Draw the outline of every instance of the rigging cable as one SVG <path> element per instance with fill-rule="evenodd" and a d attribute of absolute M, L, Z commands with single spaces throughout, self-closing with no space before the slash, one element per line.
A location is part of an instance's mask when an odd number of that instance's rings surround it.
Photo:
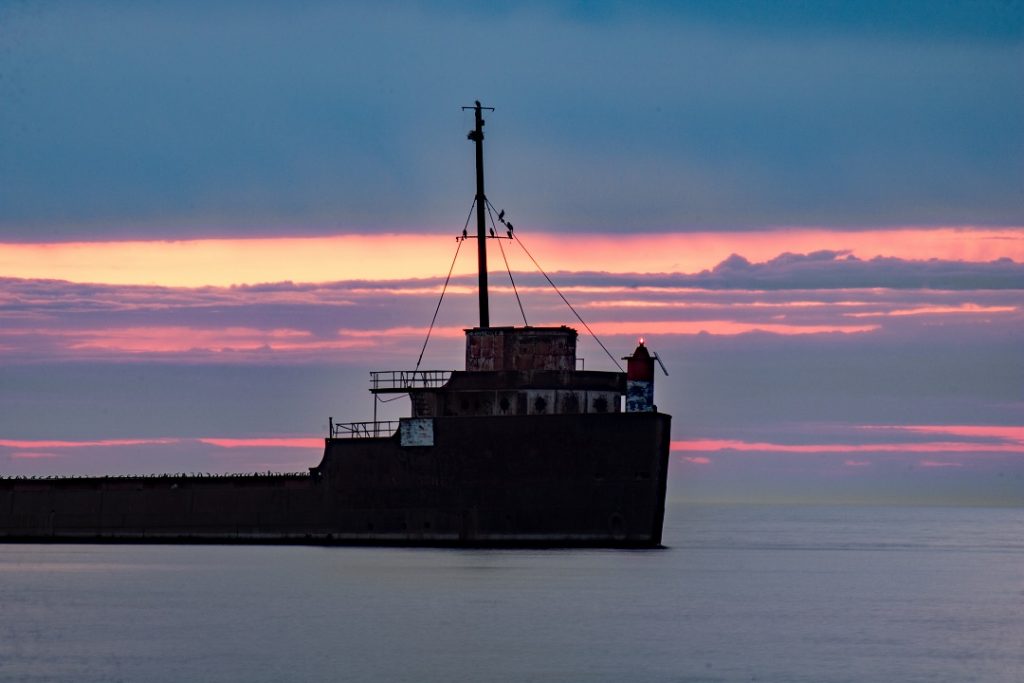
<path fill-rule="evenodd" d="M 562 299 L 589 333 L 597 342 L 620 371 L 624 372 L 622 367 L 576 310 L 559 289 L 526 248 L 521 239 L 517 238 L 518 243 L 523 250 L 552 287 Z"/>
<path fill-rule="evenodd" d="M 433 315 L 432 320 L 418 358 L 414 371 L 418 371 L 435 322 L 455 265 L 462 244 L 464 240 L 457 237 L 457 248 L 448 273 L 438 302 Z M 467 217 L 466 225 L 468 226 L 469 218 Z M 470 212 L 470 217 L 472 214 L 472 206 Z"/>
<path fill-rule="evenodd" d="M 513 277 L 510 268 L 506 255 L 500 241 L 501 238 L 499 237 L 498 245 L 508 272 L 512 286 L 525 326 L 529 326 L 521 300 Z M 494 218 L 492 211 L 492 205 L 487 200 L 487 210 L 491 221 L 492 227 L 496 229 Z M 509 239 L 512 239 L 510 235 Z"/>

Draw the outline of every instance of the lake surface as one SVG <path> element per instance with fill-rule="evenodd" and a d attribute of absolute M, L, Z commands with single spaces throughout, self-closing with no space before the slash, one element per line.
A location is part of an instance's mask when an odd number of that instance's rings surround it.
<path fill-rule="evenodd" d="M 0 545 L 0 681 L 766 681 L 1024 682 L 1024 509 L 734 506 L 672 506 L 666 518 L 665 551 L 510 551 L 289 547 Z"/>

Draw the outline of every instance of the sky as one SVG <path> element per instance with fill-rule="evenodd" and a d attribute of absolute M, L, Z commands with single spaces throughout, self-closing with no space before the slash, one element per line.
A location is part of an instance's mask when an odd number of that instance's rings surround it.
<path fill-rule="evenodd" d="M 473 198 L 472 114 L 460 109 L 477 99 L 494 108 L 485 126 L 488 198 L 515 223 L 518 241 L 490 247 L 492 323 L 522 324 L 505 266 L 506 258 L 531 325 L 577 323 L 533 266 L 527 248 L 615 356 L 625 356 L 643 335 L 669 369 L 657 378 L 656 401 L 674 419 L 669 495 L 680 500 L 1024 505 L 1024 2 L 361 3 L 183 2 L 6 2 L 0 5 L 0 475 L 301 470 L 318 463 L 328 422 L 371 418 L 368 371 L 415 366 L 449 266 L 453 275 L 421 367 L 461 368 L 463 329 L 476 323 L 475 258 L 456 244 Z M 588 370 L 614 367 L 585 332 L 579 346 Z M 405 400 L 379 407 L 386 418 L 408 410 Z"/>

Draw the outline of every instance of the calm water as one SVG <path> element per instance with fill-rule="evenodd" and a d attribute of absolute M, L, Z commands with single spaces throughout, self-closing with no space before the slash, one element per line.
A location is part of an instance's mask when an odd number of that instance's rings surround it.
<path fill-rule="evenodd" d="M 1024 510 L 935 508 L 701 507 L 673 506 L 667 516 L 666 551 L 476 551 L 277 547 L 0 546 L 0 681 L 526 681 L 951 681 L 1024 681 Z"/>

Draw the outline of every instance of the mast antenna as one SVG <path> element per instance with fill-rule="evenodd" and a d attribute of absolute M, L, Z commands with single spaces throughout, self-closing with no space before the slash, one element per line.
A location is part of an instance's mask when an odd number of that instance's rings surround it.
<path fill-rule="evenodd" d="M 473 109 L 475 114 L 475 128 L 468 133 L 467 138 L 475 143 L 476 175 L 476 195 L 475 202 L 477 214 L 478 271 L 479 285 L 479 298 L 480 328 L 489 328 L 489 302 L 487 288 L 486 220 L 487 201 L 484 189 L 483 144 L 484 137 L 483 128 L 485 122 L 482 115 L 483 110 L 494 111 L 494 107 L 483 107 L 478 99 L 473 106 L 463 106 L 462 110 Z"/>

